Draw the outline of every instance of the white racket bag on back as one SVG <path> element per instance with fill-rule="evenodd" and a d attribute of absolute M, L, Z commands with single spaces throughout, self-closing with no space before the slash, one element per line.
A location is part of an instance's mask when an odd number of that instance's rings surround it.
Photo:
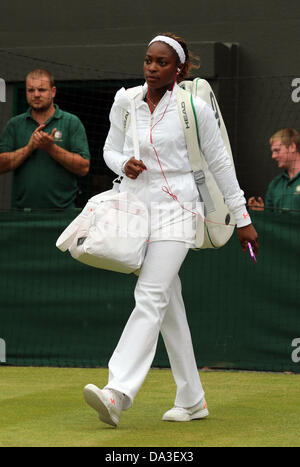
<path fill-rule="evenodd" d="M 226 244 L 232 235 L 235 227 L 235 219 L 225 203 L 224 198 L 209 168 L 201 149 L 201 143 L 199 139 L 198 129 L 196 115 L 193 106 L 193 96 L 198 96 L 211 106 L 215 113 L 224 143 L 234 166 L 230 144 L 226 128 L 215 96 L 209 83 L 203 79 L 197 78 L 192 81 L 183 81 L 179 83 L 180 89 L 177 94 L 178 108 L 184 131 L 190 161 L 201 202 L 204 204 L 204 218 L 198 216 L 197 222 L 196 243 L 196 247 L 200 249 L 213 248 L 219 248 Z"/>

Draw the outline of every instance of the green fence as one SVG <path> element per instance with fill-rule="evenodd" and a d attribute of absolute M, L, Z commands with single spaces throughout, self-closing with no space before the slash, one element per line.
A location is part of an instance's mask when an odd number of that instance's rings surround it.
<path fill-rule="evenodd" d="M 1 212 L 0 217 L 0 306 L 0 362 L 7 365 L 64 366 L 85 367 L 106 366 L 133 306 L 133 293 L 136 277 L 91 268 L 74 261 L 68 253 L 62 253 L 55 246 L 56 239 L 64 228 L 75 217 L 75 212 Z M 206 250 L 199 252 L 190 251 L 181 271 L 183 290 L 198 366 L 239 369 L 300 372 L 300 283 L 299 248 L 300 215 L 291 213 L 252 212 L 252 218 L 260 238 L 260 252 L 257 264 L 252 262 L 248 253 L 242 253 L 235 234 L 228 244 L 218 251 Z M 153 365 L 167 367 L 169 363 L 161 339 Z"/>

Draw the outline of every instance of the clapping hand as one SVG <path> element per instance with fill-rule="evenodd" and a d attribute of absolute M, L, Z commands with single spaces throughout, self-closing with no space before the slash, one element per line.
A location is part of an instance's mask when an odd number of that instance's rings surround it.
<path fill-rule="evenodd" d="M 56 131 L 56 127 L 52 130 L 51 134 L 45 133 L 47 132 L 42 131 L 45 126 L 46 125 L 40 125 L 35 131 L 32 136 L 34 145 L 45 151 L 48 151 L 54 143 L 54 135 Z"/>
<path fill-rule="evenodd" d="M 250 197 L 248 201 L 248 205 L 251 210 L 256 210 L 260 211 L 264 210 L 264 202 L 262 198 L 260 197 L 256 198 L 254 197 Z"/>

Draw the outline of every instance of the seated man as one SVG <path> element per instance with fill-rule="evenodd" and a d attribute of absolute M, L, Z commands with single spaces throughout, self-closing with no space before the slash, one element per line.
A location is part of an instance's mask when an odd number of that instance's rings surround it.
<path fill-rule="evenodd" d="M 54 103 L 56 89 L 52 75 L 46 70 L 34 70 L 26 76 L 26 95 L 29 108 L 26 113 L 11 118 L 4 129 L 0 141 L 0 173 L 13 171 L 13 184 L 12 207 L 21 209 L 26 208 L 64 209 L 74 207 L 78 189 L 78 183 L 77 176 L 83 176 L 88 173 L 90 164 L 90 154 L 85 130 L 78 117 L 62 110 Z"/>
<path fill-rule="evenodd" d="M 294 129 L 285 128 L 275 133 L 269 140 L 273 159 L 277 162 L 278 167 L 285 170 L 273 179 L 269 185 L 267 190 L 265 203 L 261 197 L 250 197 L 248 201 L 249 208 L 255 210 L 264 210 L 265 207 L 281 210 L 300 211 L 300 134 Z"/>

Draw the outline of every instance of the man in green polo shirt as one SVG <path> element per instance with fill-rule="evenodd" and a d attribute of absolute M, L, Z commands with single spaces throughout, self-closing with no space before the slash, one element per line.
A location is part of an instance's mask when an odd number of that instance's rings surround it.
<path fill-rule="evenodd" d="M 273 159 L 277 162 L 278 167 L 284 169 L 284 172 L 275 177 L 268 186 L 265 201 L 260 197 L 257 198 L 253 197 L 249 198 L 248 204 L 251 209 L 256 210 L 262 210 L 266 207 L 267 208 L 285 211 L 289 211 L 300 212 L 300 134 L 294 129 L 287 128 L 278 131 L 269 139 Z"/>
<path fill-rule="evenodd" d="M 52 75 L 46 70 L 34 70 L 26 76 L 26 96 L 29 107 L 26 113 L 11 118 L 4 129 L 0 141 L 0 174 L 13 170 L 12 207 L 16 208 L 51 209 L 64 209 L 75 206 L 75 200 L 78 189 L 78 176 L 83 176 L 88 173 L 90 164 L 90 154 L 85 129 L 77 116 L 63 111 L 54 103 L 56 89 Z"/>

